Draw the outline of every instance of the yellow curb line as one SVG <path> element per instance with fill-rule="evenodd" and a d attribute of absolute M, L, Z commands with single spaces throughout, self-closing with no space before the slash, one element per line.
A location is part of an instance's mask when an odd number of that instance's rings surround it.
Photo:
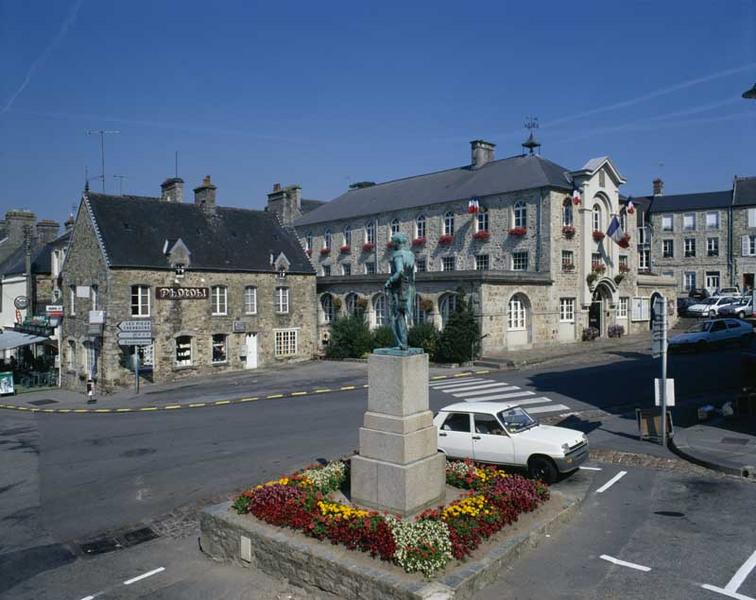
<path fill-rule="evenodd" d="M 293 392 L 292 391 L 291 396 L 299 396 L 306 395 L 309 393 L 305 391 L 299 391 L 297 392 Z"/>
<path fill-rule="evenodd" d="M 120 413 L 123 412 L 131 412 L 134 410 L 130 408 L 119 408 L 115 411 Z"/>
<path fill-rule="evenodd" d="M 193 403 L 188 405 L 191 408 L 203 407 L 207 405 L 206 403 Z"/>
<path fill-rule="evenodd" d="M 259 399 L 259 397 L 255 396 L 257 397 L 250 397 L 241 399 L 239 402 L 242 403 L 254 401 Z"/>
<path fill-rule="evenodd" d="M 273 394 L 271 395 L 267 395 L 266 397 L 267 399 L 280 398 L 284 397 L 284 394 Z"/>
<path fill-rule="evenodd" d="M 87 413 L 90 411 L 87 409 L 74 409 L 73 412 L 76 413 Z"/>
<path fill-rule="evenodd" d="M 182 408 L 182 405 L 178 404 L 174 405 L 169 405 L 164 407 L 164 410 L 171 410 L 178 409 Z"/>
<path fill-rule="evenodd" d="M 226 405 L 231 403 L 231 401 L 229 400 L 219 400 L 221 401 L 216 401 L 212 404 L 217 405 Z"/>
<path fill-rule="evenodd" d="M 158 409 L 158 407 L 143 407 L 138 409 L 140 411 L 157 411 Z"/>
<path fill-rule="evenodd" d="M 343 386 L 339 388 L 339 389 L 343 391 L 349 390 L 353 390 L 357 387 L 353 385 L 349 386 Z"/>
<path fill-rule="evenodd" d="M 95 409 L 95 411 L 93 412 L 100 413 L 109 413 L 113 411 L 110 409 Z"/>

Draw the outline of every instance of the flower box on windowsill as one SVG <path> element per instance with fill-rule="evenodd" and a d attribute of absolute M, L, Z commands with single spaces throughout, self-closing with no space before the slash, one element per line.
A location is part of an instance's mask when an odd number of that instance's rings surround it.
<path fill-rule="evenodd" d="M 599 263 L 593 263 L 592 266 L 592 272 L 598 274 L 602 274 L 605 272 L 606 268 L 605 264 Z"/>
<path fill-rule="evenodd" d="M 593 240 L 597 242 L 598 242 L 602 241 L 605 237 L 605 233 L 602 232 L 595 229 L 592 233 Z"/>
<path fill-rule="evenodd" d="M 527 227 L 514 227 L 509 230 L 509 235 L 518 236 L 522 236 L 526 235 L 527 231 Z"/>
<path fill-rule="evenodd" d="M 370 252 L 374 250 L 375 248 L 375 244 L 370 242 L 367 242 L 363 244 L 362 249 L 363 252 Z"/>
<path fill-rule="evenodd" d="M 351 246 L 346 244 L 340 247 L 340 253 L 345 254 L 347 254 L 351 252 Z"/>
<path fill-rule="evenodd" d="M 618 244 L 621 248 L 627 248 L 630 246 L 630 242 L 631 238 L 629 234 L 626 233 L 619 241 Z"/>
<path fill-rule="evenodd" d="M 426 238 L 424 237 L 420 237 L 418 238 L 414 238 L 410 244 L 414 247 L 421 247 L 425 246 L 426 242 Z"/>
<path fill-rule="evenodd" d="M 393 250 L 394 248 L 395 247 L 393 242 L 392 241 L 388 241 L 386 245 L 386 250 L 389 251 Z"/>
<path fill-rule="evenodd" d="M 562 271 L 567 272 L 573 272 L 575 269 L 575 265 L 571 263 L 566 263 L 562 264 Z"/>
<path fill-rule="evenodd" d="M 486 230 L 483 230 L 473 233 L 473 239 L 480 241 L 487 241 L 490 237 L 490 232 Z"/>
<path fill-rule="evenodd" d="M 330 254 L 331 250 L 329 247 L 323 247 L 325 248 L 321 248 L 320 253 L 322 255 L 326 255 Z"/>
<path fill-rule="evenodd" d="M 453 235 L 444 234 L 439 237 L 439 245 L 442 245 L 447 246 L 452 244 L 453 242 Z"/>
<path fill-rule="evenodd" d="M 575 235 L 576 231 L 575 227 L 571 225 L 565 225 L 567 226 L 563 226 L 562 231 L 564 237 L 568 239 L 572 239 Z"/>
<path fill-rule="evenodd" d="M 624 264 L 620 264 L 618 268 L 619 272 L 625 274 L 630 272 L 630 268 L 628 265 Z"/>

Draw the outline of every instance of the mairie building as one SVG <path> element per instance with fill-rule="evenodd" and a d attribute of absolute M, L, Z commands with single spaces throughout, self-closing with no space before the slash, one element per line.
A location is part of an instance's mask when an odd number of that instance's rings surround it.
<path fill-rule="evenodd" d="M 494 143 L 478 140 L 471 142 L 471 162 L 463 166 L 381 183 L 364 182 L 355 184 L 343 195 L 319 205 L 303 204 L 298 186 L 276 187 L 268 199 L 268 210 L 276 214 L 284 225 L 294 228 L 317 273 L 318 319 L 320 344 L 328 341 L 330 324 L 339 315 L 363 309 L 372 327 L 388 324 L 388 308 L 383 286 L 389 272 L 390 236 L 398 231 L 408 235 L 415 255 L 417 293 L 413 322 L 432 322 L 441 330 L 454 310 L 460 289 L 466 295 L 480 324 L 481 352 L 487 356 L 515 349 L 582 340 L 584 330 L 592 326 L 601 337 L 617 331 L 618 324 L 627 333 L 649 329 L 653 297 L 674 289 L 674 280 L 638 271 L 637 215 L 629 214 L 619 193 L 625 179 L 609 157 L 593 158 L 577 169 L 565 168 L 533 152 L 537 145 L 532 136 L 526 145 L 531 153 L 496 160 Z M 622 230 L 611 239 L 606 234 L 615 216 Z"/>
<path fill-rule="evenodd" d="M 216 205 L 216 187 L 207 176 L 195 190 L 194 202 L 183 202 L 183 179 L 173 178 L 163 182 L 161 197 L 115 196 L 85 191 L 79 206 L 63 268 L 62 285 L 64 307 L 61 370 L 64 387 L 83 390 L 88 383 L 103 392 L 135 383 L 137 355 L 141 376 L 152 382 L 174 381 L 197 375 L 211 375 L 311 358 L 317 349 L 315 272 L 297 238 L 266 211 L 224 207 Z"/>

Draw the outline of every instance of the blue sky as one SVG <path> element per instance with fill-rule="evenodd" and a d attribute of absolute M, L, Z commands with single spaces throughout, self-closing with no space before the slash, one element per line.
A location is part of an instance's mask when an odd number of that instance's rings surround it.
<path fill-rule="evenodd" d="M 28 1 L 0 0 L 0 208 L 30 208 L 41 217 L 64 219 L 81 194 L 86 164 L 92 177 L 100 174 L 99 137 L 85 135 L 88 129 L 120 130 L 106 139 L 106 187 L 117 194 L 121 174 L 125 193 L 157 195 L 160 182 L 174 173 L 174 152 L 179 151 L 179 174 L 191 189 L 208 173 L 214 178 L 220 204 L 261 208 L 273 182 L 302 184 L 304 198 L 332 199 L 357 180 L 380 181 L 467 164 L 470 139 L 495 141 L 499 158 L 519 153 L 527 115 L 539 117 L 543 156 L 574 170 L 592 156 L 610 155 L 628 181 L 625 193 L 649 194 L 653 177 L 663 177 L 667 194 L 728 188 L 734 175 L 756 175 L 756 102 L 739 98 L 756 80 L 756 3 L 743 1 L 587 2 L 286 2 L 181 2 L 93 0 Z"/>

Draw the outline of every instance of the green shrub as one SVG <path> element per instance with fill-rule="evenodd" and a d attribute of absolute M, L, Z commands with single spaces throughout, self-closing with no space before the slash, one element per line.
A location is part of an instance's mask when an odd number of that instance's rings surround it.
<path fill-rule="evenodd" d="M 410 347 L 421 348 L 428 354 L 431 361 L 435 361 L 438 349 L 440 335 L 438 331 L 432 323 L 422 323 L 412 327 L 408 333 L 408 344 Z"/>
<path fill-rule="evenodd" d="M 331 337 L 326 350 L 326 355 L 330 358 L 338 359 L 349 358 L 360 358 L 373 349 L 373 338 L 364 317 L 363 312 L 359 311 L 354 315 L 350 315 L 338 318 L 333 323 L 331 329 Z"/>
<path fill-rule="evenodd" d="M 373 342 L 373 348 L 385 348 L 394 347 L 396 343 L 393 331 L 390 326 L 382 326 L 377 328 L 372 332 Z"/>
<path fill-rule="evenodd" d="M 458 292 L 456 310 L 450 315 L 446 325 L 440 337 L 437 360 L 441 362 L 456 363 L 467 362 L 473 360 L 479 340 L 479 327 L 472 312 L 461 291 Z"/>

